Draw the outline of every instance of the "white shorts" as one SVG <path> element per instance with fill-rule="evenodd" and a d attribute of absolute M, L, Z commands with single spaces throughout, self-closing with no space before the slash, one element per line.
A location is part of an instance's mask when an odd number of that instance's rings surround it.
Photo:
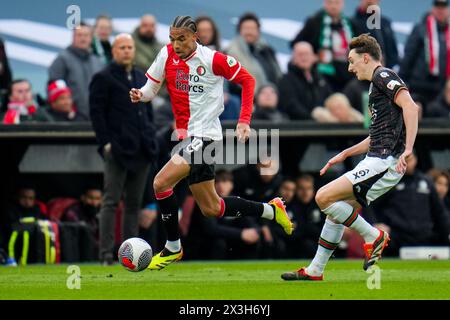
<path fill-rule="evenodd" d="M 353 185 L 353 191 L 357 201 L 363 206 L 366 207 L 373 201 L 383 195 L 393 187 L 398 184 L 403 176 L 403 174 L 397 172 L 395 168 L 399 159 L 391 156 L 385 159 L 366 156 L 354 169 L 345 173 L 344 175 Z"/>

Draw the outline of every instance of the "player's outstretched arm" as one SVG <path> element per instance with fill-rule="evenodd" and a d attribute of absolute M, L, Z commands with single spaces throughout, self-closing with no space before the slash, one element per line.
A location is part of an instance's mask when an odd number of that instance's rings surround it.
<path fill-rule="evenodd" d="M 140 89 L 132 88 L 129 93 L 130 94 L 130 98 L 133 103 L 143 102 L 147 102 L 152 100 L 157 94 L 160 88 L 161 88 L 161 84 L 155 83 L 154 81 L 148 80 L 147 80 L 146 84 L 141 88 Z"/>
<path fill-rule="evenodd" d="M 409 90 L 401 90 L 397 95 L 395 99 L 395 103 L 402 108 L 403 116 L 404 121 L 406 129 L 406 141 L 405 150 L 399 158 L 398 163 L 396 167 L 397 172 L 402 173 L 406 172 L 406 159 L 413 153 L 413 148 L 417 133 L 418 129 L 418 122 L 419 108 L 416 104 L 412 99 L 408 91 Z"/>
<path fill-rule="evenodd" d="M 349 148 L 348 148 L 341 152 L 337 155 L 329 160 L 324 167 L 320 170 L 320 174 L 321 176 L 326 173 L 327 170 L 332 166 L 339 163 L 343 162 L 346 158 L 357 155 L 365 153 L 368 151 L 370 143 L 370 137 L 368 137 L 359 143 Z"/>

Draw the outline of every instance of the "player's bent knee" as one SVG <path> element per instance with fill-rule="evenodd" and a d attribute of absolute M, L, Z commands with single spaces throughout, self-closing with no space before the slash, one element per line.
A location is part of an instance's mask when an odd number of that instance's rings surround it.
<path fill-rule="evenodd" d="M 155 194 L 161 193 L 166 191 L 168 191 L 166 190 L 170 188 L 164 183 L 162 179 L 158 178 L 158 176 L 157 175 L 154 179 L 153 184 L 153 189 Z"/>
<path fill-rule="evenodd" d="M 315 200 L 320 209 L 322 209 L 322 210 L 328 207 L 329 205 L 329 198 L 326 191 L 322 188 L 320 188 L 317 192 L 315 198 Z"/>

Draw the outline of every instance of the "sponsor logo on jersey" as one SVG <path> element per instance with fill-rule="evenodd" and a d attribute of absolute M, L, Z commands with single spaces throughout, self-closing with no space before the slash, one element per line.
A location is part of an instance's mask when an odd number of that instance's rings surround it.
<path fill-rule="evenodd" d="M 230 68 L 231 67 L 232 67 L 236 65 L 237 64 L 237 60 L 233 57 L 231 56 L 227 56 L 227 62 Z"/>
<path fill-rule="evenodd" d="M 196 68 L 196 71 L 199 76 L 203 76 L 206 72 L 206 68 L 204 66 L 200 65 Z"/>
<path fill-rule="evenodd" d="M 204 91 L 204 86 L 200 84 L 196 84 L 200 81 L 200 79 L 199 75 L 186 73 L 182 70 L 177 70 L 175 85 L 176 89 L 177 90 L 185 92 L 203 93 Z"/>
<path fill-rule="evenodd" d="M 387 88 L 391 90 L 395 90 L 393 89 L 397 86 L 401 86 L 401 83 L 399 81 L 395 80 L 391 80 L 387 85 Z"/>
<path fill-rule="evenodd" d="M 173 58 L 173 63 L 174 65 L 178 65 L 180 61 L 181 60 L 177 59 Z"/>
<path fill-rule="evenodd" d="M 381 72 L 380 75 L 382 78 L 386 78 L 390 76 L 389 75 L 387 72 Z"/>

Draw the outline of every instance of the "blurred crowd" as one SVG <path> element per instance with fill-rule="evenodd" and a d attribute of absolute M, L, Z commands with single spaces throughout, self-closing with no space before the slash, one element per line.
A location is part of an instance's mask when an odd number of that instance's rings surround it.
<path fill-rule="evenodd" d="M 362 33 L 370 33 L 382 45 L 384 66 L 395 69 L 409 87 L 412 97 L 421 108 L 421 118 L 450 118 L 450 44 L 449 31 L 450 11 L 446 0 L 430 0 L 430 9 L 414 27 L 407 40 L 403 56 L 399 55 L 391 20 L 382 15 L 380 28 L 370 29 L 366 21 L 373 13 L 367 7 L 380 4 L 378 0 L 361 0 L 352 17 L 343 14 L 344 0 L 323 0 L 322 7 L 305 20 L 304 26 L 290 43 L 291 55 L 286 74 L 282 72 L 276 56 L 276 50 L 262 37 L 259 16 L 249 12 L 239 17 L 234 38 L 226 47 L 222 47 L 219 29 L 213 19 L 207 16 L 196 17 L 199 43 L 237 58 L 256 80 L 253 118 L 278 123 L 294 120 L 311 120 L 321 123 L 365 123 L 370 116 L 367 110 L 369 83 L 358 81 L 347 69 L 348 44 L 351 38 Z M 262 162 L 228 171 L 221 168 L 216 174 L 216 189 L 220 196 L 236 195 L 257 201 L 266 201 L 279 194 L 286 200 L 288 211 L 296 226 L 293 237 L 286 237 L 276 224 L 249 219 L 205 219 L 184 185 L 179 186 L 176 191 L 180 200 L 180 226 L 184 240 L 186 259 L 309 258 L 314 255 L 325 216 L 319 210 L 313 198 L 318 187 L 313 174 L 295 172 L 261 175 L 261 168 L 275 164 Z M 48 70 L 47 97 L 35 95 L 29 79 L 16 79 L 10 67 L 3 42 L 0 38 L 0 121 L 6 125 L 34 122 L 91 122 L 93 105 L 89 95 L 92 79 L 107 67 L 119 62 L 113 53 L 114 19 L 106 15 L 99 15 L 92 26 L 82 22 L 73 32 L 72 44 L 57 55 Z M 367 219 L 390 232 L 392 239 L 389 253 L 396 256 L 400 247 L 410 245 L 449 245 L 449 218 L 450 203 L 448 193 L 450 178 L 448 171 L 435 168 L 425 174 L 416 169 L 417 157 L 412 157 L 408 164 L 408 171 L 400 184 L 374 204 L 373 209 L 362 211 Z M 78 199 L 58 198 L 43 202 L 39 201 L 39 190 L 31 186 L 21 186 L 11 204 L 0 233 L 0 245 L 14 258 L 16 248 L 11 237 L 17 225 L 29 218 L 64 223 L 77 223 L 86 227 L 98 251 L 99 213 L 105 198 L 101 187 L 87 187 Z M 157 168 L 166 161 L 171 147 L 169 143 L 173 124 L 170 101 L 164 86 L 152 103 L 153 120 L 160 143 L 158 161 L 150 171 L 138 217 L 140 236 L 147 240 L 157 249 L 163 245 L 165 238 L 151 188 L 152 180 Z M 132 33 L 135 49 L 133 67 L 145 73 L 163 46 L 156 38 L 157 18 L 146 13 Z M 225 108 L 220 120 L 238 120 L 240 112 L 240 88 L 230 83 L 225 83 Z M 348 230 L 336 254 L 346 258 L 363 256 L 359 237 Z M 115 245 L 121 244 L 122 236 L 121 218 L 116 220 Z M 116 217 L 124 215 L 124 203 L 117 204 Z"/>
<path fill-rule="evenodd" d="M 450 74 L 448 61 L 449 55 L 447 40 L 449 15 L 448 0 L 430 1 L 430 9 L 414 27 L 406 42 L 404 53 L 401 58 L 390 18 L 381 15 L 379 28 L 369 28 L 368 19 L 374 13 L 369 7 L 373 5 L 381 5 L 379 0 L 361 0 L 352 17 L 343 14 L 345 0 L 324 0 L 321 8 L 306 20 L 303 27 L 290 43 L 292 51 L 286 74 L 282 72 L 276 56 L 276 50 L 262 37 L 259 17 L 253 13 L 246 13 L 239 17 L 236 29 L 236 35 L 226 47 L 221 46 L 220 32 L 214 20 L 207 16 L 197 17 L 199 42 L 213 49 L 222 51 L 238 59 L 257 80 L 253 118 L 275 121 L 302 120 L 313 120 L 323 123 L 362 123 L 366 114 L 368 83 L 360 82 L 347 70 L 348 43 L 352 37 L 364 33 L 369 33 L 376 38 L 382 47 L 384 64 L 390 68 L 394 68 L 409 86 L 412 96 L 422 108 L 422 117 L 449 118 L 450 100 L 448 78 Z M 58 54 L 48 70 L 47 97 L 35 96 L 29 80 L 14 78 L 3 43 L 0 38 L 0 67 L 1 119 L 4 124 L 11 124 L 32 121 L 89 121 L 88 86 L 94 74 L 112 61 L 111 41 L 115 33 L 113 19 L 106 15 L 99 15 L 92 27 L 83 22 L 74 31 L 71 45 Z M 145 73 L 163 45 L 156 38 L 157 22 L 156 17 L 146 14 L 132 33 L 136 48 L 134 65 Z M 224 89 L 226 93 L 225 110 L 221 117 L 222 120 L 235 120 L 239 117 L 240 89 L 229 82 Z M 169 102 L 166 90 L 161 90 L 154 109 Z"/>

